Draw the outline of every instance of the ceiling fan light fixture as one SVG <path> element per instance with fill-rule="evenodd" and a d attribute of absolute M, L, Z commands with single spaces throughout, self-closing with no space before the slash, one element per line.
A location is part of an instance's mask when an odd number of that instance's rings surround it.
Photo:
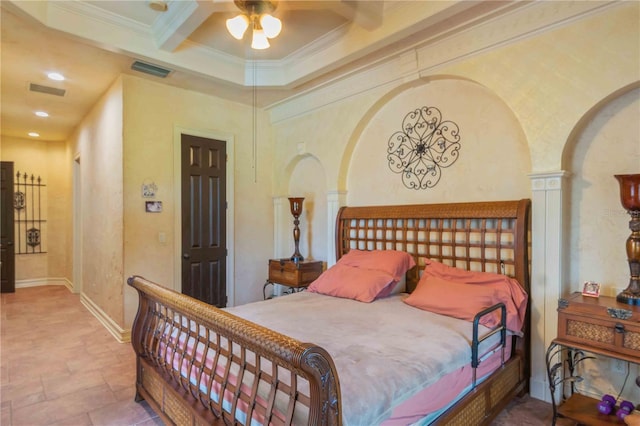
<path fill-rule="evenodd" d="M 269 38 L 273 38 L 277 37 L 280 33 L 282 28 L 282 23 L 279 19 L 272 16 L 268 14 L 263 14 L 260 18 L 260 24 L 264 31 L 265 35 Z"/>
<path fill-rule="evenodd" d="M 263 50 L 269 48 L 270 46 L 268 39 L 263 29 L 253 29 L 253 35 L 251 47 L 257 50 Z"/>
<path fill-rule="evenodd" d="M 226 24 L 227 29 L 232 36 L 240 41 L 243 38 L 244 34 L 249 26 L 249 18 L 245 15 L 238 15 L 231 19 L 227 19 Z"/>
<path fill-rule="evenodd" d="M 277 0 L 234 0 L 234 4 L 243 12 L 241 14 L 226 21 L 227 30 L 236 39 L 241 40 L 250 25 L 252 29 L 252 42 L 251 47 L 258 50 L 267 49 L 270 45 L 267 38 L 274 38 L 278 36 L 282 29 L 282 22 L 270 14 L 275 11 L 277 4 Z"/>

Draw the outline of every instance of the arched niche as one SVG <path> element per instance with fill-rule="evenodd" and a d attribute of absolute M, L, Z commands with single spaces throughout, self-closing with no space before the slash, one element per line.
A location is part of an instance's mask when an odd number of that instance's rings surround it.
<path fill-rule="evenodd" d="M 564 206 L 568 233 L 564 249 L 568 287 L 570 291 L 581 291 L 584 281 L 595 281 L 601 284 L 601 294 L 613 297 L 628 285 L 630 276 L 625 245 L 630 232 L 629 223 L 630 217 L 620 203 L 619 186 L 614 174 L 640 173 L 640 133 L 638 125 L 640 114 L 640 83 L 634 83 L 611 93 L 587 111 L 574 127 L 563 151 L 563 167 L 570 172 L 569 193 Z M 606 359 L 596 359 L 585 362 L 582 375 L 585 380 L 577 385 L 582 393 L 597 395 L 622 391 L 621 399 L 637 400 L 638 388 L 634 386 L 624 386 L 625 375 L 615 373 Z M 630 377 L 639 375 L 638 366 L 630 364 Z"/>
<path fill-rule="evenodd" d="M 411 82 L 396 88 L 383 97 L 366 112 L 354 132 L 345 151 L 340 170 L 339 184 L 347 189 L 348 204 L 355 205 L 497 200 L 528 197 L 530 193 L 530 183 L 528 175 L 531 169 L 531 161 L 528 146 L 522 127 L 510 108 L 497 95 L 476 82 L 454 76 L 435 76 Z M 453 121 L 459 127 L 460 141 L 459 158 L 450 166 L 443 168 L 439 183 L 427 189 L 409 189 L 404 184 L 401 175 L 390 170 L 387 157 L 387 150 L 390 138 L 396 133 L 403 130 L 403 121 L 409 113 L 421 107 L 435 107 L 441 112 L 443 121 Z"/>
<path fill-rule="evenodd" d="M 324 167 L 316 157 L 310 154 L 303 154 L 294 157 L 285 169 L 283 182 L 287 183 L 287 196 L 304 197 L 303 206 L 303 212 L 300 218 L 300 236 L 299 249 L 305 259 L 316 259 L 325 260 L 327 249 L 326 228 L 334 224 L 327 224 L 327 198 L 326 175 Z M 285 245 L 290 248 L 292 254 L 294 250 L 293 232 L 293 216 L 285 213 L 284 218 L 283 229 L 288 230 Z M 288 200 L 284 200 L 284 211 L 289 212 Z"/>
<path fill-rule="evenodd" d="M 628 285 L 629 273 L 625 246 L 626 240 L 630 232 L 628 226 L 629 216 L 620 203 L 619 187 L 614 174 L 640 173 L 640 131 L 638 125 L 640 114 L 640 82 L 623 88 L 606 97 L 591 108 L 576 125 L 562 155 L 564 167 L 571 173 L 567 210 L 569 221 L 569 232 L 567 248 L 568 280 L 573 291 L 580 291 L 583 281 L 596 281 L 602 284 L 602 294 L 614 296 Z"/>

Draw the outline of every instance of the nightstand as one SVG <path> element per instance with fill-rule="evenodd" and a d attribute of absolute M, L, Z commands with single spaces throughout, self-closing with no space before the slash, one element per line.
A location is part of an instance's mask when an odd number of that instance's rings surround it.
<path fill-rule="evenodd" d="M 312 282 L 319 277 L 323 270 L 323 261 L 308 261 L 294 262 L 287 258 L 282 259 L 270 259 L 269 264 L 268 277 L 263 288 L 263 298 L 267 299 L 265 292 L 267 285 L 272 284 L 280 284 L 289 287 L 291 292 L 299 291 L 304 289 Z"/>
<path fill-rule="evenodd" d="M 574 383 L 581 379 L 575 375 L 577 365 L 585 359 L 594 358 L 596 354 L 640 364 L 640 307 L 617 302 L 614 297 L 601 296 L 597 298 L 584 296 L 580 293 L 574 293 L 569 297 L 558 301 L 558 334 L 547 350 L 546 359 L 548 377 L 554 414 L 553 425 L 558 416 L 565 417 L 586 425 L 600 424 L 621 424 L 615 415 L 603 415 L 598 412 L 596 399 L 576 393 Z M 555 395 L 556 386 L 560 386 L 562 403 L 556 406 Z M 563 393 L 565 384 L 568 384 L 570 394 L 567 399 Z M 552 362 L 559 354 L 560 362 Z"/>

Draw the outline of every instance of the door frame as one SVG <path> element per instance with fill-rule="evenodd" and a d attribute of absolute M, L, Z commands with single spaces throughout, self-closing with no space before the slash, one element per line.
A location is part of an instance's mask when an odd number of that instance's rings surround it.
<path fill-rule="evenodd" d="M 181 182 L 181 140 L 183 134 L 224 141 L 226 145 L 227 162 L 226 167 L 226 199 L 227 203 L 226 214 L 226 246 L 227 251 L 226 262 L 226 277 L 227 307 L 235 306 L 235 295 L 234 266 L 235 262 L 234 249 L 234 174 L 235 166 L 234 155 L 235 147 L 233 134 L 229 133 L 211 130 L 187 128 L 175 125 L 174 130 L 174 214 L 175 218 L 174 227 L 174 290 L 182 293 L 181 276 L 182 252 L 182 214 L 180 206 L 182 201 Z"/>
<path fill-rule="evenodd" d="M 82 232 L 82 196 L 81 156 L 79 152 L 74 157 L 72 165 L 73 205 L 73 217 L 72 221 L 73 230 L 72 234 L 73 244 L 72 256 L 73 260 L 72 269 L 72 276 L 73 280 L 72 293 L 82 293 L 83 288 L 82 283 Z"/>

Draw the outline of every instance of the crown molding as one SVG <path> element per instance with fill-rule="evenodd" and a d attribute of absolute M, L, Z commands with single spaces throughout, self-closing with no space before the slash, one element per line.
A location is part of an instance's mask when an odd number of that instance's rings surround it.
<path fill-rule="evenodd" d="M 216 10 L 220 10 L 227 3 L 190 0 L 183 2 L 171 2 L 182 5 L 171 15 L 161 15 L 150 25 L 114 14 L 87 2 L 76 1 L 66 2 L 11 2 L 24 11 L 35 17 L 47 26 L 93 42 L 104 48 L 155 63 L 161 66 L 199 75 L 230 86 L 291 90 L 324 76 L 314 87 L 321 88 L 345 79 L 414 50 L 418 59 L 418 69 L 411 71 L 421 74 L 429 73 L 445 64 L 497 48 L 560 26 L 620 3 L 615 1 L 541 2 L 506 1 L 502 2 L 391 2 L 384 10 L 384 24 L 372 30 L 367 30 L 357 25 L 344 25 L 280 60 L 246 60 L 191 41 L 178 33 L 193 28 Z M 373 87 L 389 83 L 388 78 L 369 84 Z M 180 49 L 171 50 L 176 42 L 180 42 Z M 294 93 L 293 98 L 305 95 Z M 476 13 L 483 6 L 485 12 Z M 354 88 L 347 88 L 347 92 L 353 92 Z"/>
<path fill-rule="evenodd" d="M 309 112 L 344 99 L 371 91 L 386 85 L 394 86 L 401 83 L 432 75 L 447 65 L 501 48 L 575 22 L 603 12 L 624 3 L 615 1 L 591 2 L 541 2 L 523 3 L 522 6 L 500 15 L 491 17 L 484 22 L 454 31 L 449 35 L 443 38 L 436 36 L 407 45 L 403 50 L 390 52 L 377 60 L 363 64 L 311 88 L 293 95 L 267 106 L 272 123 L 277 123 Z"/>

